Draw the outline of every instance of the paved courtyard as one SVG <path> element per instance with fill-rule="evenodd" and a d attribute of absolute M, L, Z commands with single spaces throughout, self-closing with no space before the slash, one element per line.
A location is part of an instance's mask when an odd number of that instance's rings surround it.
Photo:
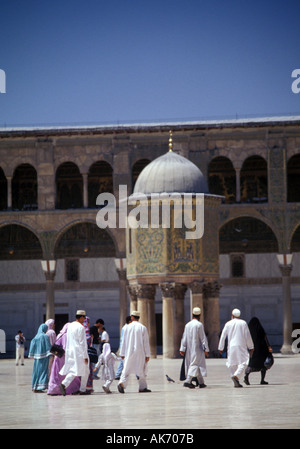
<path fill-rule="evenodd" d="M 112 384 L 112 394 L 108 395 L 103 392 L 101 380 L 94 380 L 94 394 L 87 396 L 49 396 L 45 393 L 35 394 L 31 392 L 31 377 L 33 360 L 25 358 L 25 366 L 15 366 L 15 361 L 10 359 L 0 359 L 0 395 L 1 399 L 0 418 L 0 428 L 5 429 L 160 429 L 240 429 L 275 429 L 300 428 L 300 355 L 283 356 L 275 353 L 275 363 L 266 378 L 270 385 L 259 386 L 260 376 L 257 372 L 250 375 L 251 385 L 240 388 L 234 388 L 224 359 L 207 359 L 208 376 L 205 380 L 208 388 L 191 390 L 183 387 L 183 383 L 178 381 L 181 363 L 180 359 L 164 360 L 161 356 L 150 361 L 148 376 L 148 386 L 153 392 L 142 394 L 137 392 L 137 382 L 132 375 L 125 394 L 120 394 L 117 390 L 117 381 Z M 166 374 L 176 381 L 168 384 Z"/>

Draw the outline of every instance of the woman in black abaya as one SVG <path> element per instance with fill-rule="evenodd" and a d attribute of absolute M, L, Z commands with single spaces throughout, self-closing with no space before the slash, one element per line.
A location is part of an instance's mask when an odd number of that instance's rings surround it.
<path fill-rule="evenodd" d="M 248 325 L 254 345 L 254 351 L 252 356 L 250 359 L 249 364 L 245 372 L 244 382 L 248 385 L 250 385 L 249 376 L 251 372 L 261 372 L 261 380 L 260 384 L 265 385 L 269 383 L 265 381 L 265 377 L 267 369 L 265 366 L 265 361 L 267 357 L 271 355 L 272 349 L 269 344 L 266 334 L 258 318 L 254 317 L 250 321 Z"/>

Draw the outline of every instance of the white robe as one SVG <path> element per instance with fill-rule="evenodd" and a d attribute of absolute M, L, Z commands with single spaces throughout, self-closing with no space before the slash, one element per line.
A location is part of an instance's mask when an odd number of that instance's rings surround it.
<path fill-rule="evenodd" d="M 123 372 L 126 372 L 126 374 L 135 374 L 138 376 L 144 376 L 146 371 L 146 367 L 145 358 L 150 356 L 150 349 L 148 332 L 146 327 L 137 321 L 133 321 L 125 328 L 120 353 L 120 357 L 125 357 L 124 361 L 124 365 Z"/>
<path fill-rule="evenodd" d="M 206 377 L 207 373 L 206 368 L 205 351 L 209 351 L 207 340 L 205 335 L 204 328 L 202 323 L 196 319 L 193 319 L 185 325 L 185 327 L 181 342 L 180 351 L 185 352 L 185 374 L 196 378 L 199 368 L 201 373 L 202 377 Z"/>
<path fill-rule="evenodd" d="M 84 326 L 75 321 L 68 325 L 67 336 L 67 342 L 65 352 L 65 363 L 59 373 L 61 375 L 66 375 L 71 373 L 76 376 L 84 376 L 87 368 L 87 366 L 84 361 L 84 359 L 88 359 L 87 345 L 86 334 Z"/>
<path fill-rule="evenodd" d="M 253 349 L 254 345 L 251 336 L 247 323 L 245 321 L 238 318 L 234 318 L 227 322 L 224 327 L 221 336 L 219 343 L 219 350 L 223 350 L 224 348 L 226 336 L 228 338 L 227 361 L 226 363 L 227 367 L 240 365 L 249 362 L 249 354 L 248 349 Z"/>
<path fill-rule="evenodd" d="M 101 353 L 98 359 L 98 363 L 95 366 L 95 368 L 99 368 L 103 363 L 103 368 L 101 376 L 101 379 L 106 380 L 112 380 L 115 378 L 115 374 L 114 365 L 116 360 L 121 360 L 121 358 L 112 353 L 111 352 L 105 361 L 105 357 L 103 353 Z"/>

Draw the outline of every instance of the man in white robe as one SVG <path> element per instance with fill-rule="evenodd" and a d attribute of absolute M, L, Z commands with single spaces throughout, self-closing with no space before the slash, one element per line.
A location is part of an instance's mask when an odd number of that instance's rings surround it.
<path fill-rule="evenodd" d="M 185 366 L 186 380 L 183 387 L 194 388 L 196 387 L 191 380 L 196 377 L 200 388 L 206 387 L 203 377 L 207 376 L 205 356 L 208 356 L 209 349 L 207 339 L 205 335 L 203 324 L 200 321 L 201 310 L 198 306 L 193 309 L 193 319 L 185 325 L 185 327 L 181 342 L 180 350 L 180 354 L 185 357 Z"/>
<path fill-rule="evenodd" d="M 235 387 L 243 387 L 239 382 L 239 379 L 248 365 L 249 361 L 249 353 L 251 357 L 254 350 L 254 346 L 248 326 L 246 322 L 240 318 L 240 310 L 235 308 L 232 312 L 232 319 L 225 324 L 220 339 L 218 348 L 221 354 L 223 353 L 226 338 L 228 339 L 227 356 L 227 360 L 226 364 L 230 371 L 233 382 Z"/>
<path fill-rule="evenodd" d="M 78 310 L 76 313 L 76 321 L 69 324 L 67 332 L 67 340 L 65 354 L 65 363 L 59 373 L 61 376 L 66 376 L 60 385 L 60 391 L 64 396 L 66 393 L 66 389 L 77 376 L 81 376 L 81 383 L 79 393 L 82 394 L 90 394 L 90 391 L 86 390 L 87 381 L 90 372 L 89 367 L 89 359 L 87 349 L 87 344 L 85 328 L 82 324 L 86 317 L 86 314 L 84 310 Z"/>
<path fill-rule="evenodd" d="M 125 328 L 120 353 L 121 358 L 124 360 L 124 365 L 118 386 L 119 393 L 124 393 L 128 380 L 130 374 L 134 374 L 137 376 L 139 385 L 139 392 L 152 392 L 147 387 L 146 377 L 147 373 L 147 366 L 150 359 L 150 349 L 148 332 L 146 327 L 139 322 L 140 312 L 134 310 L 131 314 L 131 318 L 132 322 Z"/>

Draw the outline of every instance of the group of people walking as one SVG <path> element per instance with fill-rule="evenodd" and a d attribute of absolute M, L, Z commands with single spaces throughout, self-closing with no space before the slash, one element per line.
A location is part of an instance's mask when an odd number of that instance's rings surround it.
<path fill-rule="evenodd" d="M 103 320 L 99 319 L 90 330 L 89 320 L 84 310 L 78 310 L 74 321 L 65 325 L 57 336 L 53 328 L 55 320 L 49 320 L 40 326 L 37 334 L 31 343 L 28 356 L 34 358 L 32 381 L 32 391 L 37 392 L 46 390 L 51 395 L 90 394 L 93 390 L 93 381 L 99 370 L 103 366 L 101 378 L 105 381 L 102 387 L 105 393 L 111 393 L 110 387 L 114 379 L 118 381 L 117 390 L 124 395 L 130 374 L 134 374 L 138 382 L 138 392 L 143 393 L 149 393 L 147 382 L 148 363 L 150 359 L 150 348 L 147 328 L 139 322 L 140 316 L 139 311 L 132 311 L 121 331 L 120 352 L 118 356 L 111 351 L 108 335 L 103 326 Z M 240 382 L 241 376 L 245 373 L 244 380 L 246 385 L 250 385 L 249 376 L 252 371 L 261 371 L 261 384 L 266 384 L 265 377 L 267 368 L 265 364 L 266 358 L 271 355 L 272 349 L 269 344 L 264 330 L 257 318 L 253 318 L 248 324 L 240 318 L 240 313 L 239 309 L 233 309 L 231 319 L 226 323 L 221 334 L 218 348 L 221 355 L 227 342 L 227 364 L 235 388 L 243 387 Z M 207 375 L 206 359 L 209 355 L 209 348 L 203 325 L 200 320 L 202 311 L 199 307 L 195 307 L 192 312 L 192 319 L 186 324 L 181 341 L 180 353 L 183 358 L 183 365 L 180 379 L 185 381 L 183 386 L 189 388 L 206 388 L 204 379 Z M 97 351 L 98 363 L 92 363 L 87 349 L 93 345 L 94 340 L 94 347 Z M 51 346 L 55 343 L 63 348 L 64 354 L 60 357 L 51 354 Z M 116 374 L 114 368 L 115 361 L 120 361 Z M 100 332 L 102 337 L 98 339 Z"/>
<path fill-rule="evenodd" d="M 249 376 L 251 372 L 261 371 L 261 384 L 268 384 L 265 380 L 266 371 L 271 367 L 272 363 L 266 364 L 266 360 L 272 357 L 272 349 L 268 342 L 266 334 L 258 318 L 255 317 L 250 320 L 249 325 L 245 321 L 240 318 L 241 312 L 236 308 L 232 310 L 231 320 L 226 323 L 223 329 L 220 337 L 218 349 L 222 356 L 227 342 L 227 360 L 226 364 L 230 371 L 231 378 L 235 387 L 240 388 L 244 386 L 240 383 L 240 379 L 244 373 L 244 381 L 246 385 L 250 385 Z M 200 322 L 201 310 L 198 306 L 193 309 L 193 318 L 190 322 L 186 324 L 183 336 L 181 341 L 180 354 L 185 357 L 185 378 L 184 387 L 193 388 L 197 386 L 201 388 L 206 387 L 203 377 L 206 377 L 206 362 L 205 357 L 208 357 L 209 351 L 207 340 L 205 334 L 203 324 Z"/>

